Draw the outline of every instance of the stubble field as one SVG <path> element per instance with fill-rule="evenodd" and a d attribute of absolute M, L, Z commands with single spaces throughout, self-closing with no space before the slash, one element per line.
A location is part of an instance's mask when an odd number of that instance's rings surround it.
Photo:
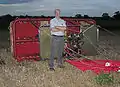
<path fill-rule="evenodd" d="M 94 78 L 97 76 L 96 74 L 91 71 L 82 72 L 82 71 L 71 65 L 66 62 L 65 63 L 65 67 L 64 69 L 60 69 L 55 67 L 55 71 L 53 72 L 48 70 L 48 62 L 46 61 L 36 61 L 38 62 L 29 61 L 17 62 L 12 56 L 10 51 L 9 38 L 9 34 L 10 33 L 1 31 L 0 34 L 0 87 L 109 87 L 120 87 L 120 73 L 112 73 L 115 79 L 114 81 L 115 82 L 110 85 L 102 85 L 102 86 L 96 83 Z M 108 59 L 119 60 L 120 58 L 119 54 L 120 48 L 120 44 L 119 37 L 117 36 L 112 36 L 107 33 L 103 32 L 101 32 L 100 35 L 99 46 L 107 50 L 110 54 L 111 55 L 113 55 L 113 57 L 109 57 Z M 91 59 L 106 59 L 102 56 L 100 55 L 95 57 L 91 57 Z M 108 53 L 104 51 L 103 53 L 106 55 Z M 118 32 L 119 31 L 115 32 L 119 34 L 120 31 Z"/>

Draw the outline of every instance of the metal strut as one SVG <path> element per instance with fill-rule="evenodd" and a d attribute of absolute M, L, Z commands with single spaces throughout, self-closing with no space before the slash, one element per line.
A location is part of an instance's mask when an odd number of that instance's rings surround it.
<path fill-rule="evenodd" d="M 109 54 L 109 51 L 102 47 L 100 47 L 100 45 L 96 46 L 93 43 L 93 42 L 89 39 L 90 38 L 83 34 L 84 36 L 89 42 L 94 47 L 99 54 L 101 54 L 104 58 L 108 60 L 109 58 L 113 57 Z M 104 28 L 101 28 L 107 32 L 108 32 L 108 33 L 116 36 L 119 36 L 120 37 L 120 36 Z M 105 54 L 101 53 L 100 51 L 102 51 L 102 52 L 105 51 L 107 54 L 106 56 Z M 113 50 L 110 51 L 114 52 Z M 99 27 L 98 27 L 99 28 Z M 98 46 L 99 46 L 99 47 Z"/>

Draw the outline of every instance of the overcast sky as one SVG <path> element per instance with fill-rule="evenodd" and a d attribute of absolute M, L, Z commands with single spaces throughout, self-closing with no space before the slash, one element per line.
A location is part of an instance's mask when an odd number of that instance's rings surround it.
<path fill-rule="evenodd" d="M 120 0 L 0 0 L 0 15 L 8 14 L 15 15 L 23 15 L 27 14 L 30 15 L 39 16 L 43 14 L 44 15 L 49 16 L 47 15 L 52 16 L 54 16 L 54 9 L 56 8 L 60 8 L 61 10 L 61 15 L 64 16 L 73 16 L 78 13 L 82 14 L 83 15 L 89 14 L 87 15 L 92 16 L 101 16 L 103 12 L 107 12 L 112 16 L 114 12 L 119 10 L 120 12 Z"/>

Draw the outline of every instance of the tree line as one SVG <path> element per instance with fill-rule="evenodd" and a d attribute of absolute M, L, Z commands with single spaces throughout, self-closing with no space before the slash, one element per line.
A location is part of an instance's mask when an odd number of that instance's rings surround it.
<path fill-rule="evenodd" d="M 9 15 L 11 14 L 8 14 L 0 16 L 0 30 L 4 29 L 4 30 L 8 28 L 11 21 L 12 21 L 17 18 L 37 18 L 44 17 L 42 18 L 47 17 L 53 17 L 51 16 L 46 16 L 42 15 L 40 16 L 30 16 L 26 15 L 14 16 Z M 112 17 L 111 16 L 110 17 L 108 13 L 104 13 L 100 16 L 102 17 L 91 17 L 88 15 L 84 15 L 82 16 L 81 14 L 77 14 L 73 17 L 72 17 L 71 16 L 67 18 L 82 18 L 94 19 L 95 21 L 100 20 L 120 20 L 120 11 L 116 11 Z"/>

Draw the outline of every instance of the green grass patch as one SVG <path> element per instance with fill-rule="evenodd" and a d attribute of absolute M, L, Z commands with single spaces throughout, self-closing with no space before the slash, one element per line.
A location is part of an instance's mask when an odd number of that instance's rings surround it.
<path fill-rule="evenodd" d="M 96 83 L 100 85 L 109 85 L 113 83 L 114 81 L 114 77 L 110 74 L 106 74 L 102 73 L 102 74 L 96 76 L 95 79 Z"/>

